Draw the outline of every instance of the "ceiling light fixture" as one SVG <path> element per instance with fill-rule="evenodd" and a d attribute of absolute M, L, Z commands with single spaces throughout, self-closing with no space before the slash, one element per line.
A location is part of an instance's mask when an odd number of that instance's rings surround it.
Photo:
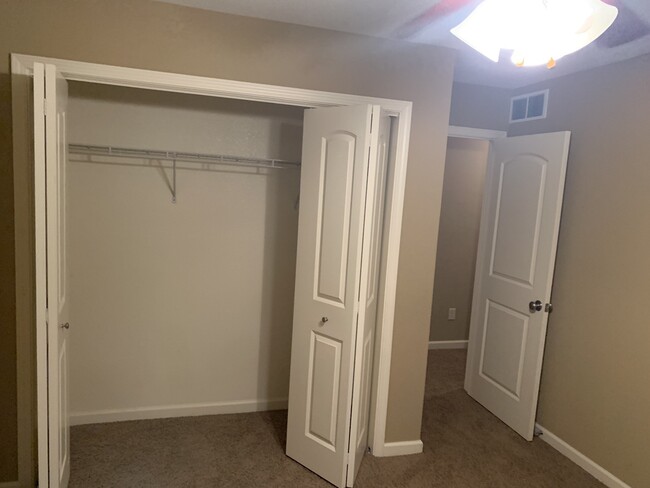
<path fill-rule="evenodd" d="M 599 0 L 484 0 L 465 20 L 451 30 L 454 35 L 474 49 L 493 61 L 498 62 L 501 49 L 513 51 L 511 59 L 516 66 L 536 66 L 546 64 L 548 68 L 553 68 L 557 60 L 566 55 L 575 52 L 591 43 L 610 27 L 618 13 L 618 9 Z"/>

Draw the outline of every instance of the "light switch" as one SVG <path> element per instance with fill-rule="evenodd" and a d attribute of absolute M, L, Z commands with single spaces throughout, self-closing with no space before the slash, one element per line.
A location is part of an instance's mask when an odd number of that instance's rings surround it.
<path fill-rule="evenodd" d="M 455 320 L 456 318 L 456 308 L 449 308 L 448 311 L 448 320 Z"/>

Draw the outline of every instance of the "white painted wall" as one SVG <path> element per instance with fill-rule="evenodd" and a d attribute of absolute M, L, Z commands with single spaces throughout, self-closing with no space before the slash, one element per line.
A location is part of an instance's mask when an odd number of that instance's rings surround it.
<path fill-rule="evenodd" d="M 287 401 L 295 267 L 299 170 L 241 171 L 228 167 L 177 171 L 178 201 L 174 205 L 162 169 L 131 159 L 120 165 L 82 162 L 83 157 L 71 155 L 68 169 L 69 187 L 68 212 L 71 320 L 70 337 L 70 405 L 74 423 L 279 407 Z M 301 158 L 302 109 L 93 85 L 71 84 L 69 142 L 293 159 Z"/>

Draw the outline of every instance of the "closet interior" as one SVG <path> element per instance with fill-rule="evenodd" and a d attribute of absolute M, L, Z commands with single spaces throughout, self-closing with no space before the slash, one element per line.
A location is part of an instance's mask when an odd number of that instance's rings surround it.
<path fill-rule="evenodd" d="M 71 425 L 149 418 L 239 412 L 287 408 L 296 258 L 303 108 L 184 94 L 69 81 L 68 130 L 65 243 L 71 330 L 69 341 L 69 405 Z"/>

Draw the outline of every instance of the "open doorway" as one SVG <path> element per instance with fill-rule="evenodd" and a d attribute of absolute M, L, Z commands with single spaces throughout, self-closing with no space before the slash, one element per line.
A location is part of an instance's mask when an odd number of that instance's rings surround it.
<path fill-rule="evenodd" d="M 486 170 L 490 145 L 489 140 L 454 137 L 448 137 L 437 251 L 429 344 L 429 349 L 467 349 L 471 313 L 472 297 Z"/>
<path fill-rule="evenodd" d="M 434 291 L 430 349 L 459 349 L 456 360 L 461 365 L 463 350 L 467 348 L 464 388 L 469 395 L 529 442 L 533 438 L 548 316 L 552 312 L 551 293 L 569 147 L 570 133 L 560 132 L 507 138 L 489 131 L 452 128 L 450 137 L 444 178 L 441 219 Z"/>

